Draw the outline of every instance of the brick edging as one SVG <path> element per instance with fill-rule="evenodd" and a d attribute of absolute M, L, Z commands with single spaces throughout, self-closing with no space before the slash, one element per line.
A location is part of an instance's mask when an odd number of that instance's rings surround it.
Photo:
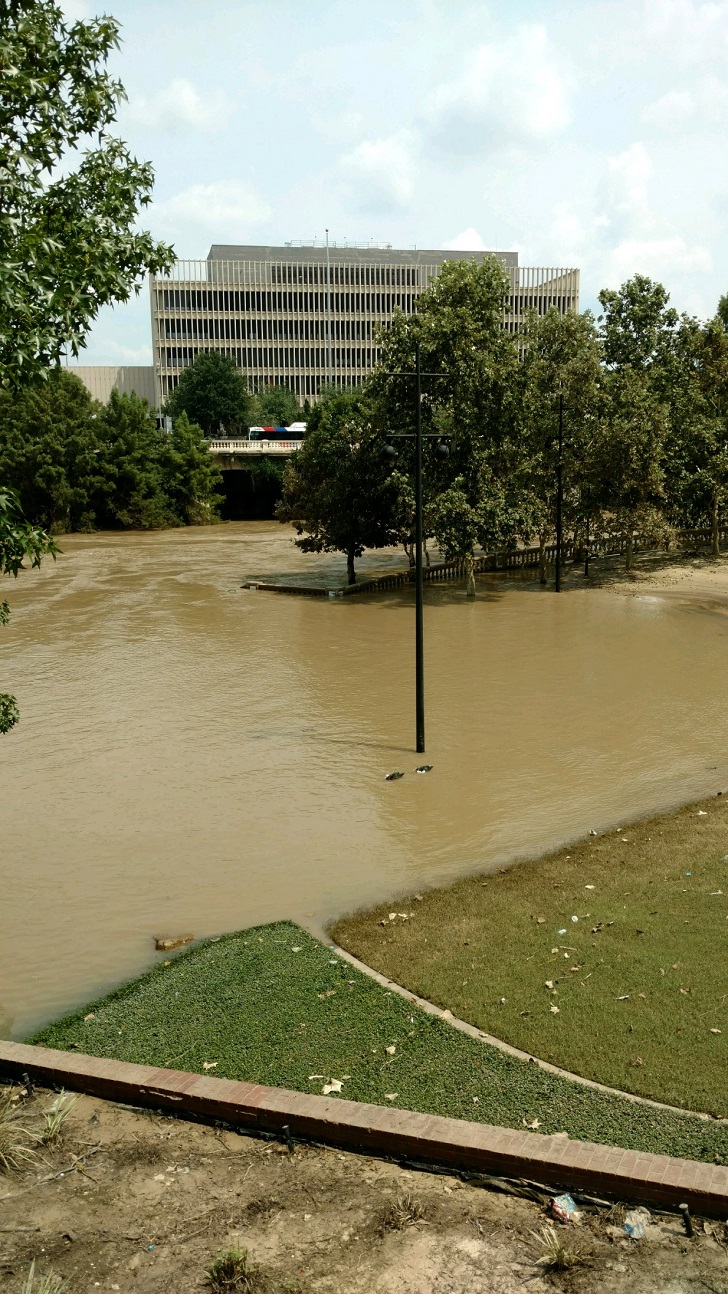
<path fill-rule="evenodd" d="M 279 1134 L 287 1125 L 291 1136 L 319 1141 L 348 1149 L 439 1164 L 450 1168 L 526 1178 L 552 1186 L 577 1188 L 625 1199 L 675 1206 L 686 1202 L 697 1214 L 725 1218 L 728 1214 L 728 1167 L 574 1141 L 563 1135 L 548 1136 L 404 1110 L 294 1092 L 249 1083 L 117 1061 L 0 1040 L 0 1074 L 12 1079 L 28 1079 L 138 1106 L 157 1108 Z"/>

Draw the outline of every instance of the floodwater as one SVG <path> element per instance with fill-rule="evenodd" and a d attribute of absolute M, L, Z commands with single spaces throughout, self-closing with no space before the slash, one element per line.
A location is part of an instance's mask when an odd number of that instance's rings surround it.
<path fill-rule="evenodd" d="M 238 524 L 149 534 L 68 536 L 59 559 L 6 584 L 14 620 L 0 635 L 0 681 L 21 703 L 21 725 L 0 741 L 0 1036 L 17 1036 L 152 964 L 155 934 L 207 935 L 287 916 L 316 929 L 345 910 L 543 851 L 571 838 L 717 790 L 728 784 L 725 735 L 727 618 L 713 610 L 604 590 L 542 591 L 537 584 L 483 581 L 473 602 L 452 584 L 426 586 L 427 757 L 432 773 L 414 775 L 414 615 L 412 589 L 334 600 L 240 590 L 245 577 L 342 569 L 341 558 L 303 556 L 276 522 Z M 407 774 L 397 782 L 383 780 L 395 768 Z M 387 553 L 374 564 L 401 560 Z"/>

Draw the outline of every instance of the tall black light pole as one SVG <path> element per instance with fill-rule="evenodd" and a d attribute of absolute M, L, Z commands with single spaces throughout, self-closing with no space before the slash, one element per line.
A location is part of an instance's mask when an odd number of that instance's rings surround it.
<path fill-rule="evenodd" d="M 416 747 L 417 753 L 425 753 L 424 670 L 423 571 L 423 513 L 422 480 L 422 430 L 421 407 L 421 356 L 419 340 L 416 344 L 416 419 L 415 442 L 415 573 L 416 595 Z"/>
<path fill-rule="evenodd" d="M 422 393 L 422 377 L 443 377 L 448 375 L 422 372 L 420 341 L 415 342 L 415 372 L 404 372 L 388 373 L 387 376 L 415 377 L 416 387 L 415 456 L 415 580 L 416 592 L 415 625 L 416 705 L 416 753 L 425 753 L 424 643 L 424 619 L 423 612 L 424 590 L 423 565 L 423 522 L 422 451 L 423 439 L 435 439 L 438 443 L 438 452 L 445 457 L 450 452 L 443 436 L 435 433 L 427 433 L 423 438 L 421 405 Z M 390 442 L 396 439 L 413 439 L 410 433 L 392 433 L 388 438 Z M 396 452 L 393 444 L 388 443 L 384 451 L 392 458 Z"/>
<path fill-rule="evenodd" d="M 555 592 L 561 592 L 562 537 L 563 485 L 563 394 L 560 390 L 559 398 L 558 445 L 557 470 L 557 499 L 556 522 L 556 558 L 555 581 Z"/>

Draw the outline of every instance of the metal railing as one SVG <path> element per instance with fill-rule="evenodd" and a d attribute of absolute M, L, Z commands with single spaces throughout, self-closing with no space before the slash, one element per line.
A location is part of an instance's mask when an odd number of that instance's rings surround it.
<path fill-rule="evenodd" d="M 209 452 L 222 455 L 257 454 L 288 456 L 301 448 L 303 442 L 299 440 L 265 440 L 255 441 L 243 440 L 209 440 Z"/>

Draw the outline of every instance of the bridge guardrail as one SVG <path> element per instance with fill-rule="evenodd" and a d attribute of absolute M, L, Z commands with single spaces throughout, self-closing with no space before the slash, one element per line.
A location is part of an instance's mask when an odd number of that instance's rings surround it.
<path fill-rule="evenodd" d="M 230 439 L 226 440 L 209 440 L 209 451 L 218 454 L 269 454 L 287 456 L 301 448 L 303 441 L 269 440 L 254 441 Z"/>

